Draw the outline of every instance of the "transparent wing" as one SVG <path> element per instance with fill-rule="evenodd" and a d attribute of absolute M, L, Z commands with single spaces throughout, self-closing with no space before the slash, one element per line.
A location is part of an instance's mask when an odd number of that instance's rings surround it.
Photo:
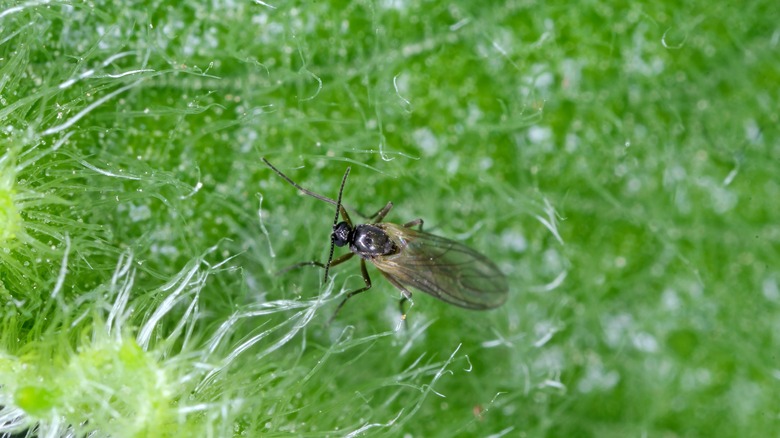
<path fill-rule="evenodd" d="M 382 229 L 394 240 L 401 250 L 397 254 L 377 257 L 371 260 L 385 275 L 405 286 L 416 288 L 451 304 L 470 309 L 488 309 L 498 307 L 506 301 L 508 292 L 507 279 L 494 263 L 483 255 L 455 241 L 391 223 L 373 224 Z"/>

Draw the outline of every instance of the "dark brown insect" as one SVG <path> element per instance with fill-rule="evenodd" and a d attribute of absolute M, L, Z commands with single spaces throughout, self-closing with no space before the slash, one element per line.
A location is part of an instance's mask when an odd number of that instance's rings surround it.
<path fill-rule="evenodd" d="M 460 307 L 477 310 L 492 309 L 501 305 L 507 300 L 508 286 L 506 278 L 496 265 L 485 256 L 457 242 L 422 231 L 423 219 L 416 219 L 402 225 L 385 222 L 381 222 L 394 205 L 390 202 L 369 218 L 370 223 L 354 225 L 341 202 L 343 190 L 350 171 L 349 166 L 343 177 L 338 196 L 336 201 L 308 190 L 300 186 L 276 168 L 266 159 L 262 158 L 265 164 L 291 185 L 303 193 L 336 206 L 336 213 L 332 229 L 330 251 L 327 264 L 315 261 L 296 264 L 283 271 L 309 265 L 325 268 L 324 281 L 328 281 L 329 269 L 350 259 L 357 254 L 360 258 L 362 276 L 366 286 L 347 293 L 332 316 L 331 321 L 350 298 L 371 288 L 372 284 L 366 268 L 366 260 L 374 264 L 388 281 L 401 291 L 403 295 L 399 304 L 404 319 L 403 303 L 413 297 L 410 288 L 418 289 L 442 300 Z M 333 259 L 334 246 L 342 247 L 348 245 L 350 252 Z M 339 223 L 339 214 L 343 220 Z"/>

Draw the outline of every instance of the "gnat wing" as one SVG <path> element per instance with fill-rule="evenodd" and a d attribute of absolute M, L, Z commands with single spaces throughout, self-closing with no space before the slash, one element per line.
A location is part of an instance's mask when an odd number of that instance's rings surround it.
<path fill-rule="evenodd" d="M 494 263 L 483 255 L 455 241 L 391 223 L 373 224 L 382 229 L 393 239 L 400 249 L 397 254 L 376 257 L 371 260 L 383 273 L 403 285 L 418 289 L 451 304 L 470 309 L 491 309 L 501 305 L 507 300 L 508 288 L 507 279 Z"/>

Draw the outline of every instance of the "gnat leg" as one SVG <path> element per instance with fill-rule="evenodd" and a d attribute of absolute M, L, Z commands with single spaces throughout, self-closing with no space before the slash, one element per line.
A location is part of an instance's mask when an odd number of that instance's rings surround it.
<path fill-rule="evenodd" d="M 408 325 L 407 316 L 404 309 L 404 304 L 408 301 L 413 303 L 412 298 L 412 293 L 392 276 L 382 271 L 380 271 L 390 283 L 400 291 L 403 295 L 399 302 L 399 308 L 401 315 L 401 320 L 404 321 L 405 328 L 408 329 Z"/>
<path fill-rule="evenodd" d="M 365 287 L 352 291 L 347 293 L 345 297 L 339 304 L 331 317 L 328 321 L 328 325 L 333 321 L 341 309 L 348 300 L 354 296 L 365 291 L 369 290 L 372 286 L 371 280 L 368 274 L 366 267 L 365 260 L 361 259 L 361 271 L 362 275 L 365 285 Z"/>
<path fill-rule="evenodd" d="M 369 218 L 371 221 L 376 223 L 382 221 L 392 208 L 393 207 L 393 203 L 392 202 L 388 202 L 385 206 Z"/>
<path fill-rule="evenodd" d="M 419 225 L 418 231 L 422 231 L 423 226 L 424 222 L 422 218 L 418 218 L 418 219 L 413 220 L 404 224 L 404 227 L 409 228 L 411 228 Z"/>
<path fill-rule="evenodd" d="M 304 262 L 298 263 L 288 267 L 284 268 L 276 273 L 276 275 L 281 275 L 290 271 L 306 266 L 315 266 L 324 269 L 326 265 L 318 261 L 310 261 L 308 262 Z M 351 259 L 355 254 L 350 252 L 339 257 L 331 261 L 330 267 L 333 267 Z"/>
<path fill-rule="evenodd" d="M 339 211 L 342 218 L 350 227 L 353 227 L 353 222 L 352 222 L 350 217 L 345 208 L 341 205 L 339 205 Z M 335 225 L 334 223 L 334 227 L 335 229 Z"/>
<path fill-rule="evenodd" d="M 388 202 L 385 206 L 372 215 L 368 216 L 358 212 L 358 216 L 359 215 L 371 223 L 376 223 L 381 221 L 392 208 L 394 203 Z"/>
<path fill-rule="evenodd" d="M 407 330 L 409 329 L 407 315 L 404 304 L 408 301 L 413 305 L 413 301 L 411 299 L 411 293 L 404 289 L 402 291 L 404 295 L 399 301 L 399 309 L 401 316 L 401 318 L 404 324 L 404 328 Z"/>

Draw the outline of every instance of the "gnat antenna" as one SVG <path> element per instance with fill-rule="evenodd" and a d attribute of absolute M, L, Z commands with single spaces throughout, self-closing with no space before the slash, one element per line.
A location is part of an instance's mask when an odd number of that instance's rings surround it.
<path fill-rule="evenodd" d="M 347 167 L 347 168 L 343 177 L 338 196 L 336 204 L 336 212 L 333 224 L 334 231 L 338 222 L 340 211 L 343 208 L 341 202 L 342 198 L 342 194 L 345 186 L 346 181 L 352 167 Z M 329 255 L 327 263 L 325 265 L 324 283 L 327 283 L 328 279 L 329 268 L 331 263 L 334 252 L 335 240 L 335 233 L 331 233 L 331 242 Z"/>

